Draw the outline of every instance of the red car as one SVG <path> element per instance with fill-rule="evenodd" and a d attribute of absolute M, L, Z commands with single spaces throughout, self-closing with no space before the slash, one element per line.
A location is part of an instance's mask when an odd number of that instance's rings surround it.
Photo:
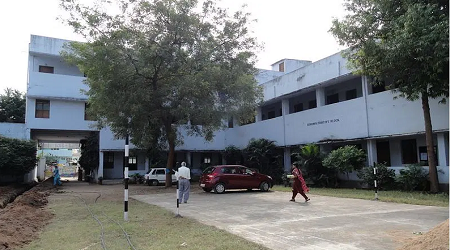
<path fill-rule="evenodd" d="M 204 170 L 199 182 L 200 186 L 206 192 L 210 192 L 212 189 L 216 193 L 220 194 L 225 192 L 226 189 L 245 189 L 249 190 L 254 189 L 259 189 L 262 191 L 267 191 L 273 186 L 273 182 L 270 176 L 258 173 L 246 167 L 239 165 L 221 165 L 217 166 L 211 166 Z"/>

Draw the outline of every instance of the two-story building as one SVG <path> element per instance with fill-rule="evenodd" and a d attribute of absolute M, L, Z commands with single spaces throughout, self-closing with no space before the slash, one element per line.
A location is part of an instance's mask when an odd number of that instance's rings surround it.
<path fill-rule="evenodd" d="M 280 60 L 272 65 L 272 70 L 260 70 L 256 78 L 264 90 L 264 102 L 257 110 L 256 122 L 241 126 L 236 121 L 230 122 L 228 129 L 217 131 L 212 142 L 206 142 L 203 138 L 187 136 L 183 131 L 185 143 L 176 148 L 178 161 L 184 160 L 194 168 L 199 168 L 201 163 L 223 163 L 221 153 L 229 144 L 244 148 L 252 138 L 266 138 L 275 141 L 278 146 L 285 149 L 284 163 L 287 170 L 291 164 L 290 148 L 297 145 L 312 143 L 318 143 L 325 152 L 346 144 L 355 144 L 366 150 L 368 157 L 368 163 L 383 162 L 397 170 L 406 164 L 420 163 L 426 166 L 427 160 L 423 113 L 420 101 L 411 102 L 402 98 L 394 99 L 396 95 L 381 86 L 372 86 L 366 77 L 353 75 L 346 67 L 346 60 L 338 53 L 316 62 L 288 59 Z M 97 130 L 85 112 L 87 97 L 81 90 L 86 90 L 88 86 L 83 83 L 84 77 L 77 67 L 66 64 L 60 55 L 64 43 L 70 41 L 32 35 L 30 40 L 27 92 L 26 128 L 31 138 L 43 143 L 77 143 L 92 131 L 99 132 L 100 160 L 97 175 L 106 178 L 123 178 L 123 155 L 124 141 L 116 139 L 108 128 Z M 439 169 L 444 172 L 438 176 L 441 183 L 448 183 L 449 149 L 449 104 L 438 104 L 439 100 L 430 100 L 431 115 Z M 142 152 L 130 157 L 130 171 L 145 172 L 149 167 L 149 160 Z"/>

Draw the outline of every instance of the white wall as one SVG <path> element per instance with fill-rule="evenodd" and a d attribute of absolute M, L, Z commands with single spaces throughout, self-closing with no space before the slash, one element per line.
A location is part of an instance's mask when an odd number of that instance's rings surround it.
<path fill-rule="evenodd" d="M 350 72 L 345 66 L 347 61 L 338 53 L 318 61 L 275 79 L 267 82 L 263 84 L 264 90 L 264 101 L 268 100 L 297 91 L 297 90 L 310 87 L 315 86 L 338 77 L 340 76 L 349 74 Z"/>
<path fill-rule="evenodd" d="M 30 53 L 44 54 L 55 55 L 59 56 L 65 42 L 66 43 L 70 42 L 72 41 L 60 39 L 48 37 L 39 36 L 35 35 L 31 35 L 30 43 L 29 45 L 29 49 Z"/>
<path fill-rule="evenodd" d="M 45 129 L 68 130 L 77 130 L 94 131 L 97 129 L 89 127 L 93 122 L 84 120 L 85 102 L 77 101 L 50 100 L 50 118 L 35 118 L 35 105 L 36 101 L 35 99 L 27 98 L 27 112 L 26 114 L 27 128 L 36 129 Z"/>
<path fill-rule="evenodd" d="M 349 139 L 365 137 L 367 136 L 367 130 L 364 101 L 364 98 L 359 98 L 351 100 L 328 105 L 288 115 L 285 117 L 286 121 L 286 145 L 292 145 L 310 143 L 322 140 L 337 139 Z"/>
<path fill-rule="evenodd" d="M 0 123 L 0 135 L 5 137 L 19 139 L 26 140 L 30 139 L 30 133 L 28 129 L 27 131 L 26 124 L 24 123 Z"/>
<path fill-rule="evenodd" d="M 422 106 L 420 100 L 412 102 L 402 98 L 393 99 L 394 96 L 391 91 L 385 91 L 380 93 L 372 94 L 367 97 L 368 103 L 369 125 L 369 132 L 370 136 L 375 136 L 412 133 L 421 132 L 425 130 Z M 437 100 L 430 100 L 431 117 L 433 126 L 433 130 L 449 130 L 449 104 L 439 104 Z"/>
<path fill-rule="evenodd" d="M 65 63 L 64 59 L 63 58 L 59 56 L 37 55 L 30 55 L 29 61 L 30 60 L 31 60 L 30 65 L 29 63 L 30 67 L 29 71 L 32 72 L 39 72 L 39 66 L 47 66 L 54 67 L 54 74 L 67 75 L 83 77 L 84 76 L 76 66 L 71 66 Z M 50 73 L 45 73 L 48 74 Z"/>
<path fill-rule="evenodd" d="M 87 96 L 81 93 L 81 90 L 88 90 L 88 86 L 82 82 L 86 79 L 84 77 L 76 76 L 63 75 L 53 74 L 34 72 L 29 72 L 29 80 L 27 92 L 27 97 L 57 98 L 64 99 L 87 100 Z"/>
<path fill-rule="evenodd" d="M 258 73 L 255 77 L 259 85 L 266 82 L 274 79 L 284 74 L 284 72 L 273 71 L 271 70 L 260 69 Z"/>

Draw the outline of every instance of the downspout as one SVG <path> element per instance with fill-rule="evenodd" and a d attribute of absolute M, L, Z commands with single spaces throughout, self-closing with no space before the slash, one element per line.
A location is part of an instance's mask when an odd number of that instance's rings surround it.
<path fill-rule="evenodd" d="M 367 97 L 369 93 L 368 88 L 367 82 L 367 78 L 366 76 L 362 76 L 363 90 L 365 106 L 366 114 L 366 118 L 367 134 L 367 138 L 371 137 L 370 136 L 369 124 L 368 109 L 368 104 Z"/>

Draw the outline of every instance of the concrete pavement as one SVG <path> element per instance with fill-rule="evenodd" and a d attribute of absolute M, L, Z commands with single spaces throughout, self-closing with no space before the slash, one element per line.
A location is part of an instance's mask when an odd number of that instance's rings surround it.
<path fill-rule="evenodd" d="M 401 246 L 407 238 L 414 237 L 414 232 L 425 232 L 449 218 L 449 208 L 389 203 L 374 201 L 330 197 L 310 195 L 311 201 L 307 203 L 303 203 L 303 198 L 298 195 L 295 203 L 289 201 L 291 193 L 282 192 L 236 191 L 230 191 L 224 194 L 205 193 L 193 191 L 187 204 L 180 204 L 180 214 L 185 217 L 190 217 L 208 225 L 212 225 L 275 250 L 300 249 L 310 250 L 321 249 L 331 249 L 335 250 L 344 249 L 352 250 L 361 249 L 394 249 Z M 176 197 L 168 194 L 153 194 L 149 195 L 135 195 L 131 198 L 176 212 Z"/>

